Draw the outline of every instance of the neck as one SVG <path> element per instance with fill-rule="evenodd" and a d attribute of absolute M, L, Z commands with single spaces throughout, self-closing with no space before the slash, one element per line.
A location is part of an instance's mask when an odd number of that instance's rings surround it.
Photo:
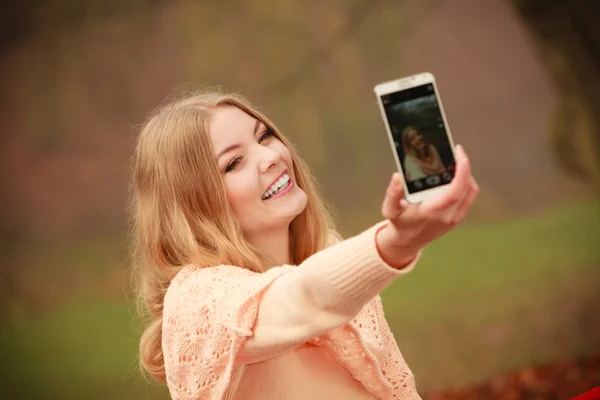
<path fill-rule="evenodd" d="M 276 266 L 287 265 L 291 264 L 289 248 L 289 225 L 279 230 L 272 230 L 267 233 L 262 233 L 251 238 L 249 238 L 250 243 L 265 255 L 261 260 L 266 269 Z"/>

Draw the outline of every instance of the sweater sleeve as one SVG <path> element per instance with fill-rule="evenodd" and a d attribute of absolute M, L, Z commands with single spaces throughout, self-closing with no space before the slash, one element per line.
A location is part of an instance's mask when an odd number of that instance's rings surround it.
<path fill-rule="evenodd" d="M 173 280 L 165 296 L 163 315 L 162 343 L 167 383 L 173 399 L 222 399 L 226 392 L 235 365 L 256 362 L 276 356 L 353 319 L 367 303 L 397 277 L 411 270 L 417 261 L 399 271 L 389 266 L 379 256 L 375 243 L 375 234 L 384 224 L 380 223 L 359 235 L 339 243 L 310 257 L 297 267 L 287 266 L 273 268 L 261 275 L 232 265 L 209 268 L 184 268 Z"/>
<path fill-rule="evenodd" d="M 277 356 L 294 347 L 351 321 L 369 301 L 386 287 L 397 277 L 410 271 L 416 262 L 400 270 L 391 267 L 380 257 L 375 245 L 375 234 L 384 225 L 381 223 L 354 237 L 337 243 L 325 250 L 317 253 L 303 262 L 297 269 L 276 279 L 264 293 L 260 302 L 256 323 L 253 329 L 253 334 L 245 343 L 238 355 L 237 361 L 242 364 L 257 362 Z"/>
<path fill-rule="evenodd" d="M 377 295 L 368 302 L 351 322 L 330 331 L 326 336 L 313 339 L 314 344 L 319 345 L 323 343 L 328 343 L 334 354 L 341 353 L 337 345 L 342 342 L 342 338 L 347 337 L 349 332 L 356 332 L 357 337 L 349 336 L 357 342 L 364 352 L 370 354 L 378 367 L 379 373 L 373 372 L 386 382 L 389 390 L 383 397 L 398 400 L 410 399 L 411 400 L 420 399 L 416 387 L 414 376 L 404 359 L 387 321 L 385 317 L 381 296 Z M 369 384 L 373 379 L 364 379 L 364 375 L 368 373 L 363 366 L 356 368 L 357 372 L 352 370 L 354 363 L 344 363 L 358 380 Z M 330 236 L 330 245 L 337 244 L 341 240 L 336 236 Z"/>

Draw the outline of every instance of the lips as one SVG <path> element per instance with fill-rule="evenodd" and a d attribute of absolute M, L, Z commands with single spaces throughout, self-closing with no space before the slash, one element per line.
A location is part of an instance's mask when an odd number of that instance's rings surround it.
<path fill-rule="evenodd" d="M 262 201 L 273 197 L 278 197 L 279 194 L 286 192 L 286 190 L 292 186 L 293 184 L 288 173 L 284 172 L 280 177 L 274 181 L 268 189 L 264 192 L 262 196 Z"/>

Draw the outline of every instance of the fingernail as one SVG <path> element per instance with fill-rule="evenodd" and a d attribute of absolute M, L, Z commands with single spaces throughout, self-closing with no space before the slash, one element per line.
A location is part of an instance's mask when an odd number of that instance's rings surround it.
<path fill-rule="evenodd" d="M 407 200 L 403 199 L 401 199 L 400 202 L 400 206 L 404 208 L 409 206 L 410 204 Z"/>

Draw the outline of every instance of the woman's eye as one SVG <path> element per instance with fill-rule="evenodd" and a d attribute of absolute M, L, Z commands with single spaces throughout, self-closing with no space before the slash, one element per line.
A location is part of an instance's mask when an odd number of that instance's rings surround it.
<path fill-rule="evenodd" d="M 230 161 L 230 162 L 226 167 L 225 172 L 229 172 L 235 168 L 241 161 L 241 157 L 235 157 L 235 158 Z"/>
<path fill-rule="evenodd" d="M 266 140 L 276 135 L 274 133 L 271 129 L 267 129 L 264 133 L 262 133 L 259 139 L 259 143 L 261 143 Z"/>

